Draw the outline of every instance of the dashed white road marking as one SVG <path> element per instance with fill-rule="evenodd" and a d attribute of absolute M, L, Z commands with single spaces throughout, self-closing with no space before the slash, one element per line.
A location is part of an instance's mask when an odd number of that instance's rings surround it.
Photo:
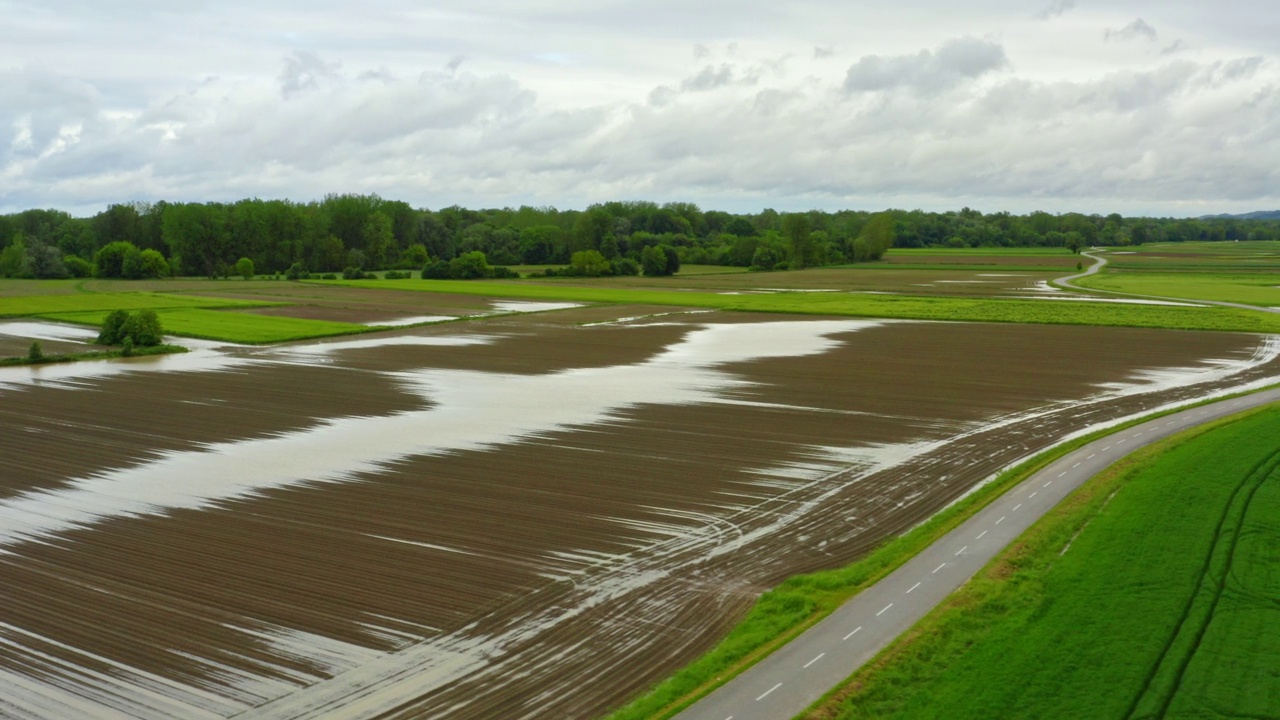
<path fill-rule="evenodd" d="M 862 626 L 859 626 L 845 636 L 844 636 L 843 640 L 847 640 L 862 629 Z"/>
<path fill-rule="evenodd" d="M 936 567 L 932 574 L 936 574 L 939 571 L 945 567 L 946 563 L 942 563 L 944 564 L 940 564 L 937 568 Z"/>
<path fill-rule="evenodd" d="M 1125 441 L 1126 443 L 1126 439 L 1121 439 L 1117 441 L 1116 445 L 1119 445 L 1124 443 Z"/>
<path fill-rule="evenodd" d="M 1015 511 L 1016 511 L 1022 507 L 1022 503 L 1017 504 L 1012 510 Z"/>
<path fill-rule="evenodd" d="M 755 699 L 758 702 L 762 700 L 782 685 L 782 683 L 778 683 L 764 693 Z"/>
<path fill-rule="evenodd" d="M 1074 470 L 1079 467 L 1080 467 L 1080 463 L 1076 463 L 1076 464 L 1071 466 L 1071 469 Z"/>
<path fill-rule="evenodd" d="M 923 583 L 919 582 L 918 582 L 910 588 L 906 593 L 909 594 L 916 589 Z"/>
<path fill-rule="evenodd" d="M 1028 499 L 1034 498 L 1038 493 L 1038 491 L 1034 492 L 1032 492 L 1028 497 Z"/>
<path fill-rule="evenodd" d="M 1060 478 L 1064 477 L 1067 473 L 1067 471 L 1065 471 L 1059 474 L 1061 475 L 1057 476 Z"/>
<path fill-rule="evenodd" d="M 1051 480 L 1049 481 L 1047 481 L 1044 486 L 1046 488 L 1050 486 L 1051 485 L 1053 481 Z"/>
<path fill-rule="evenodd" d="M 955 555 L 957 556 L 967 550 L 967 545 L 966 545 L 956 552 Z"/>
<path fill-rule="evenodd" d="M 997 520 L 995 524 L 1000 524 L 1005 518 L 1006 520 L 1006 516 L 1002 516 L 999 520 Z"/>
<path fill-rule="evenodd" d="M 1103 452 L 1109 451 L 1112 447 L 1113 446 L 1109 445 L 1104 448 L 1103 447 Z"/>
<path fill-rule="evenodd" d="M 812 665 L 825 656 L 825 653 L 821 653 L 804 665 L 802 669 L 806 669 Z"/>
<path fill-rule="evenodd" d="M 881 615 L 892 607 L 893 607 L 893 603 L 890 603 L 886 606 L 876 614 L 877 617 Z"/>
<path fill-rule="evenodd" d="M 983 532 L 978 535 L 976 539 L 980 540 L 981 538 L 985 536 L 988 532 L 989 531 L 985 530 Z"/>
<path fill-rule="evenodd" d="M 1096 453 L 1095 453 L 1088 456 L 1087 459 L 1093 459 L 1096 455 Z"/>

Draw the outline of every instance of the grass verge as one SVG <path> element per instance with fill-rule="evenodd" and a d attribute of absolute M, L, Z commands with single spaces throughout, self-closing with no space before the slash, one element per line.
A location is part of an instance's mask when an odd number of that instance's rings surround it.
<path fill-rule="evenodd" d="M 1280 609 L 1274 602 L 1280 581 L 1275 571 L 1275 549 L 1280 543 L 1280 407 L 1271 405 L 1188 431 L 1133 454 L 1089 481 L 1029 530 L 959 591 L 804 716 L 815 720 L 875 718 L 967 718 L 1276 717 L 1280 703 Z"/>
<path fill-rule="evenodd" d="M 163 308 L 156 311 L 166 333 L 188 337 L 248 344 L 261 344 L 369 332 L 386 329 L 356 324 L 277 316 L 260 315 L 202 308 Z M 108 311 L 48 313 L 39 316 L 49 319 L 93 326 L 100 326 Z"/>
<path fill-rule="evenodd" d="M 998 475 L 994 480 L 907 533 L 887 541 L 864 558 L 842 568 L 792 577 L 762 596 L 739 624 L 716 647 L 627 705 L 608 716 L 608 720 L 656 720 L 674 716 L 831 613 L 851 597 L 886 576 L 1014 486 L 1053 461 L 1097 439 L 1189 407 L 1185 406 L 1135 419 L 1055 446 Z"/>
<path fill-rule="evenodd" d="M 121 348 L 116 350 L 90 351 L 76 353 L 50 354 L 44 355 L 37 359 L 33 359 L 25 356 L 0 358 L 0 367 L 39 365 L 90 360 L 113 359 L 127 356 Z M 163 344 L 156 346 L 134 348 L 128 356 L 132 357 L 182 353 L 188 352 L 188 349 L 180 346 Z"/>
<path fill-rule="evenodd" d="M 980 298 L 936 297 L 847 293 L 776 293 L 753 295 L 734 295 L 681 290 L 646 290 L 574 286 L 520 282 L 419 280 L 369 281 L 318 281 L 342 286 L 512 298 L 602 303 L 668 305 L 737 311 L 954 321 L 1113 326 L 1268 333 L 1280 332 L 1280 314 L 1221 307 L 1198 308 L 1106 303 Z"/>

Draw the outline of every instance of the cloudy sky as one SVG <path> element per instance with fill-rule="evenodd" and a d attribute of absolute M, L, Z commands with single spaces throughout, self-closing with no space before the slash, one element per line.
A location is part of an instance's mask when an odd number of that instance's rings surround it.
<path fill-rule="evenodd" d="M 130 200 L 233 200 L 251 196 L 311 200 L 332 192 L 373 192 L 423 207 L 548 205 L 569 209 L 611 199 L 690 200 L 710 209 L 913 208 L 1186 215 L 1280 208 L 1280 13 L 1273 0 L 1003 0 L 866 2 L 843 0 L 466 0 L 341 2 L 337 0 L 115 0 L 0 0 L 0 135 L 0 211 L 50 206 L 84 214 Z"/>

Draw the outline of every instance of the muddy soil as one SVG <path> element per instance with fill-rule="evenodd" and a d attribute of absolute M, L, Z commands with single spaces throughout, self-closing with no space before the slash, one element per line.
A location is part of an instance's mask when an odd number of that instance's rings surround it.
<path fill-rule="evenodd" d="M 711 646 L 763 589 L 796 572 L 840 565 L 932 514 L 1002 467 L 1076 430 L 1176 399 L 1280 373 L 1280 365 L 1258 336 L 1078 327 L 826 321 L 821 340 L 768 327 L 770 315 L 677 315 L 587 327 L 520 317 L 385 334 L 371 345 L 299 352 L 322 343 L 256 351 L 234 371 L 123 375 L 68 385 L 0 389 L 0 456 L 8 461 L 0 486 L 0 693 L 0 714 L 55 718 L 110 708 L 125 717 L 281 717 L 588 718 L 602 714 Z M 312 454 L 325 460 L 311 475 L 289 474 Z M 42 507 L 40 518 L 12 513 Z"/>

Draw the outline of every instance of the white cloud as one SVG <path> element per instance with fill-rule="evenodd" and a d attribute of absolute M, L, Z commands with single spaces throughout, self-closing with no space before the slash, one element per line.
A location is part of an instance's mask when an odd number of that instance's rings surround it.
<path fill-rule="evenodd" d="M 1156 41 L 1159 35 L 1154 27 L 1139 17 L 1120 29 L 1107 29 L 1104 34 L 1104 39 L 1108 41 L 1114 40 L 1127 41 L 1139 39 L 1145 39 L 1149 41 Z"/>
<path fill-rule="evenodd" d="M 886 13 L 829 0 L 777 4 L 756 0 L 711 0 L 696 7 L 670 0 L 502 2 L 491 8 L 449 0 L 429 5 L 391 0 L 355 17 L 335 0 L 202 3 L 121 2 L 109 11 L 81 0 L 19 0 L 0 33 L 0 210 L 53 206 L 83 211 L 130 199 L 229 200 L 253 195 L 307 200 L 332 192 L 375 192 L 423 206 L 538 203 L 572 207 L 616 198 L 686 199 L 728 209 L 915 206 L 1179 213 L 1280 206 L 1280 65 L 1264 17 L 1250 25 L 1234 0 L 1214 14 L 1190 0 L 1170 0 L 1161 10 L 1121 0 L 1103 10 L 1054 1 L 1039 14 L 1062 18 L 1050 24 L 994 0 L 978 0 L 962 9 L 934 0 Z M 1176 40 L 1161 56 L 1154 24 L 1131 19 L 1139 12 Z M 1099 28 L 1112 26 L 1110 40 L 1133 39 L 1101 50 Z"/>
<path fill-rule="evenodd" d="M 908 87 L 925 92 L 935 92 L 948 89 L 966 81 L 974 80 L 988 73 L 1007 67 L 1009 63 L 1002 46 L 989 40 L 974 38 L 961 38 L 947 41 L 935 51 L 923 50 L 913 54 L 888 57 L 873 55 L 863 57 L 848 70 L 844 84 L 845 90 L 852 92 L 889 90 L 900 87 Z"/>
<path fill-rule="evenodd" d="M 1053 0 L 1037 13 L 1036 17 L 1043 20 L 1051 19 L 1063 15 L 1076 7 L 1076 0 Z"/>

